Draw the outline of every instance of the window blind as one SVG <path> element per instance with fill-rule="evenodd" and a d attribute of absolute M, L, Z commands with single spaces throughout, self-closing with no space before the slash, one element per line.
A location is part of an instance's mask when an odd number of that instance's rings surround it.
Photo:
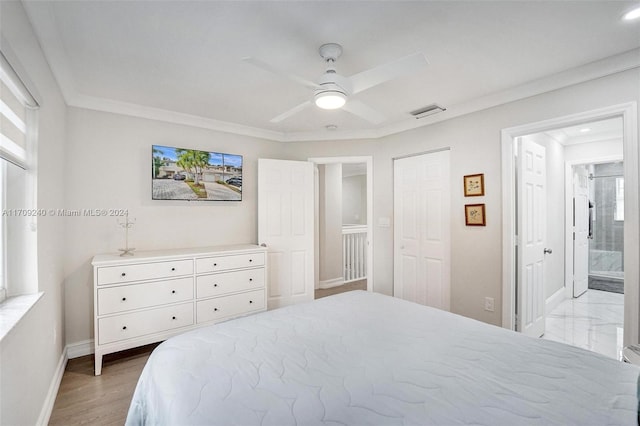
<path fill-rule="evenodd" d="M 38 104 L 21 81 L 3 54 L 0 51 L 0 157 L 26 169 L 27 159 L 27 110 L 37 108 Z"/>

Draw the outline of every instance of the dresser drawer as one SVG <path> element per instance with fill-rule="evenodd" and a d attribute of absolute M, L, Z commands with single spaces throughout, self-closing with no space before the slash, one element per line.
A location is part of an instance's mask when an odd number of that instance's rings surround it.
<path fill-rule="evenodd" d="M 193 299 L 193 277 L 145 283 L 141 284 L 134 284 L 103 288 L 99 288 L 97 291 L 98 315 L 102 315 L 167 304 L 177 302 L 187 301 Z"/>
<path fill-rule="evenodd" d="M 196 261 L 196 273 L 207 273 L 228 270 L 264 265 L 264 252 L 258 253 L 236 255 L 220 256 L 198 259 Z"/>
<path fill-rule="evenodd" d="M 193 274 L 193 259 L 183 260 L 159 262 L 129 265 L 101 267 L 97 268 L 97 285 L 121 283 L 144 280 L 163 278 L 170 278 Z"/>
<path fill-rule="evenodd" d="M 176 329 L 182 327 L 193 325 L 193 303 L 187 303 L 178 305 L 131 313 L 98 319 L 98 338 L 101 345 L 155 333 Z"/>
<path fill-rule="evenodd" d="M 201 323 L 243 314 L 264 309 L 264 290 L 258 290 L 249 292 L 200 301 L 197 302 L 197 323 Z"/>
<path fill-rule="evenodd" d="M 265 273 L 262 267 L 257 269 L 244 270 L 199 276 L 196 279 L 196 292 L 197 298 L 216 296 L 241 291 L 263 287 L 265 282 L 264 277 Z"/>

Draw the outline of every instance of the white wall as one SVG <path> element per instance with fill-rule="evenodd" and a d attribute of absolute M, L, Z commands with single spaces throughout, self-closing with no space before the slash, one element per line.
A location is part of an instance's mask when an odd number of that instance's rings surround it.
<path fill-rule="evenodd" d="M 319 265 L 319 284 L 320 288 L 340 284 L 343 277 L 342 256 L 342 164 L 319 164 L 318 168 L 319 172 L 319 245 L 320 250 Z"/>
<path fill-rule="evenodd" d="M 129 210 L 130 218 L 135 218 L 136 222 L 130 234 L 130 246 L 140 250 L 257 242 L 257 158 L 283 158 L 283 144 L 192 127 L 76 108 L 68 108 L 68 154 L 65 181 L 67 192 L 66 202 L 58 204 L 69 209 L 123 208 Z M 224 152 L 243 155 L 243 202 L 174 201 L 151 200 L 152 144 Z M 118 226 L 116 217 L 67 217 L 67 244 L 65 248 L 65 289 L 67 342 L 71 344 L 87 341 L 93 336 L 93 300 L 91 258 L 98 253 L 115 252 L 124 245 L 124 231 Z"/>
<path fill-rule="evenodd" d="M 342 141 L 302 142 L 290 147 L 291 154 L 296 158 L 356 155 L 374 155 L 374 189 L 374 261 L 375 291 L 391 295 L 393 286 L 393 229 L 376 226 L 380 217 L 392 218 L 392 158 L 399 156 L 447 147 L 451 147 L 452 231 L 451 311 L 497 325 L 501 324 L 502 289 L 501 202 L 501 166 L 500 133 L 502 129 L 631 101 L 640 101 L 640 70 L 635 69 L 607 77 L 543 94 L 381 139 L 349 142 Z M 466 201 L 462 192 L 462 176 L 473 173 L 485 173 L 487 227 L 465 227 L 463 207 Z M 496 312 L 483 311 L 484 296 L 495 298 Z"/>
<path fill-rule="evenodd" d="M 45 294 L 0 344 L 0 425 L 24 425 L 35 424 L 40 414 L 63 352 L 64 333 L 63 324 L 63 258 L 66 248 L 64 221 L 54 217 L 40 217 L 37 224 L 37 248 L 38 290 Z M 37 194 L 37 206 L 44 209 L 60 204 L 64 199 L 65 137 L 66 108 L 57 84 L 41 51 L 21 3 L 17 1 L 0 1 L 0 33 L 16 56 L 40 96 L 39 125 Z"/>
<path fill-rule="evenodd" d="M 366 175 L 357 175 L 353 176 L 343 177 L 342 182 L 342 224 L 367 224 L 367 220 L 366 215 L 367 211 L 366 194 Z"/>

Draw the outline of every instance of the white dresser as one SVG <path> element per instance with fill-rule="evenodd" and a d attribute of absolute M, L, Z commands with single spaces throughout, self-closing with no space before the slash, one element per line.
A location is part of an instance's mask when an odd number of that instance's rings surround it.
<path fill-rule="evenodd" d="M 93 258 L 94 280 L 94 312 L 95 374 L 100 376 L 103 355 L 163 340 L 188 330 L 266 309 L 266 249 L 255 245 L 234 245 L 201 248 L 139 252 L 130 257 L 122 257 L 116 254 L 97 255 Z"/>

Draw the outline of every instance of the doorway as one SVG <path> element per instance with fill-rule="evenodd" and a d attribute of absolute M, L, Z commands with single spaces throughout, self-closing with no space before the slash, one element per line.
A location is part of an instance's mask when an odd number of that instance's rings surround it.
<path fill-rule="evenodd" d="M 316 165 L 315 189 L 316 199 L 315 229 L 316 255 L 315 299 L 352 290 L 373 290 L 373 280 L 372 249 L 372 164 L 372 157 L 328 157 L 308 159 Z"/>
<path fill-rule="evenodd" d="M 637 107 L 634 102 L 517 127 L 502 130 L 503 186 L 503 327 L 516 330 L 517 316 L 517 298 L 518 290 L 515 245 L 516 237 L 516 225 L 519 219 L 515 194 L 515 141 L 525 135 L 531 135 L 563 129 L 616 118 L 622 123 L 622 149 L 624 156 L 624 181 L 626 185 L 621 190 L 624 195 L 624 248 L 620 256 L 625 267 L 624 300 L 624 346 L 638 342 L 638 279 L 639 273 L 637 260 L 640 250 L 637 237 L 639 217 L 638 212 L 638 160 Z M 573 300 L 573 269 L 570 282 L 568 277 L 561 281 L 558 290 L 550 294 L 546 291 L 546 303 L 558 303 L 568 298 Z M 565 265 L 573 264 L 573 245 L 562 242 L 555 249 L 561 255 L 564 250 Z M 573 206 L 564 210 L 573 212 Z M 561 176 L 566 183 L 571 180 Z M 585 151 L 583 147 L 575 149 Z"/>
<path fill-rule="evenodd" d="M 521 286 L 524 290 L 517 306 L 518 317 L 523 319 L 517 331 L 577 346 L 619 359 L 623 346 L 622 342 L 624 313 L 623 282 L 621 273 L 623 262 L 624 202 L 623 183 L 623 135 L 621 118 L 612 118 L 542 132 L 520 138 L 522 142 L 535 141 L 546 153 L 547 188 L 542 192 L 546 195 L 548 208 L 543 213 L 547 228 L 541 233 L 544 237 L 545 256 L 539 248 L 542 283 L 536 287 L 542 294 L 527 290 L 527 281 Z M 528 319 L 536 317 L 527 314 L 526 308 L 531 305 L 545 309 L 534 334 L 528 333 Z M 530 228 L 524 223 L 529 220 L 525 213 L 519 231 Z M 525 251 L 529 245 L 519 241 L 517 251 Z M 522 209 L 523 200 L 518 197 L 518 210 Z M 518 191 L 523 181 L 519 176 Z M 539 296 L 532 304 L 530 299 Z"/>

